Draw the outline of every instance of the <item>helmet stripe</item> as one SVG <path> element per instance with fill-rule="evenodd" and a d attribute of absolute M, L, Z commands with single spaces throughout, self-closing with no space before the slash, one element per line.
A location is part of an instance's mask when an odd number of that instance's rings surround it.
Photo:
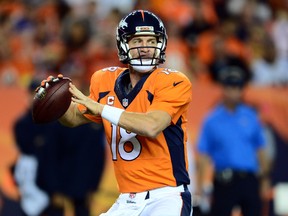
<path fill-rule="evenodd" d="M 145 21 L 144 16 L 144 11 L 142 9 L 141 11 L 143 22 Z"/>

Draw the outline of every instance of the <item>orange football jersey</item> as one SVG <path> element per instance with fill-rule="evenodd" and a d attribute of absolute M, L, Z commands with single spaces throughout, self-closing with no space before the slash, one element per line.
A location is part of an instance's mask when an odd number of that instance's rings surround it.
<path fill-rule="evenodd" d="M 183 73 L 164 68 L 159 68 L 149 74 L 145 74 L 133 89 L 127 95 L 127 87 L 130 81 L 128 68 L 110 67 L 95 72 L 91 78 L 90 93 L 89 97 L 100 103 L 124 109 L 131 112 L 145 113 L 154 110 L 161 110 L 169 113 L 172 119 L 171 125 L 154 139 L 141 136 L 114 125 L 109 122 L 100 116 L 84 115 L 88 118 L 95 122 L 99 123 L 103 122 L 107 139 L 109 144 L 113 160 L 115 173 L 120 192 L 124 193 L 129 192 L 140 192 L 165 186 L 177 186 L 183 184 L 189 184 L 187 152 L 186 151 L 186 139 L 187 109 L 192 96 L 191 83 Z M 86 108 L 80 105 L 78 109 L 82 110 Z"/>

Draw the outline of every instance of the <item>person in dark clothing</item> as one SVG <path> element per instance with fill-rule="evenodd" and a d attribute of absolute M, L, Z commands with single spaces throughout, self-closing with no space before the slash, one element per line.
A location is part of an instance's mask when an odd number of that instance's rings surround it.
<path fill-rule="evenodd" d="M 0 188 L 0 215 L 3 216 L 19 216 L 21 213 L 21 211 L 19 203 L 17 200 L 12 199 L 3 193 Z"/>
<path fill-rule="evenodd" d="M 284 185 L 288 188 L 288 174 L 287 170 L 288 158 L 287 159 L 288 151 L 288 143 L 287 139 L 283 138 L 272 126 L 271 130 L 274 141 L 275 154 L 273 158 L 273 162 L 272 164 L 270 176 L 271 180 L 271 186 L 275 188 L 280 185 Z M 278 201 L 282 201 L 279 199 L 283 199 L 283 197 L 279 198 L 275 197 L 270 201 L 269 206 L 269 216 L 275 216 L 279 215 L 280 210 L 275 208 L 276 202 Z M 285 199 L 287 200 L 287 195 Z"/>
<path fill-rule="evenodd" d="M 47 146 L 57 144 L 57 136 L 55 132 L 57 132 L 59 127 L 57 123 L 50 123 L 46 125 L 37 125 L 33 123 L 31 107 L 28 107 L 27 111 L 15 121 L 13 130 L 15 139 L 19 152 L 19 156 L 16 162 L 14 172 L 14 176 L 20 192 L 20 205 L 24 215 L 40 215 L 51 203 L 51 197 L 57 190 L 59 182 L 58 174 L 56 172 L 57 166 L 53 162 L 54 157 L 52 157 L 46 162 L 50 166 L 44 166 L 38 162 L 47 152 Z M 29 96 L 32 103 L 35 86 L 35 82 L 31 82 L 29 89 Z M 49 178 L 48 184 L 43 184 L 41 185 L 37 184 L 37 179 L 40 178 Z M 38 175 L 43 168 L 45 176 Z M 59 209 L 59 215 L 62 215 L 62 210 Z"/>
<path fill-rule="evenodd" d="M 103 128 L 95 124 L 89 124 L 74 128 L 67 128 L 59 124 L 59 136 L 57 140 L 58 144 L 49 146 L 49 153 L 39 159 L 40 164 L 45 164 L 53 154 L 56 156 L 55 161 L 57 163 L 58 167 L 60 182 L 59 188 L 57 192 L 68 198 L 72 202 L 75 212 L 74 210 L 76 216 L 90 216 L 89 201 L 91 196 L 97 189 L 101 179 L 104 168 L 105 155 L 104 136 Z M 47 183 L 52 179 L 46 177 L 38 180 L 40 185 L 45 182 Z M 45 169 L 41 169 L 39 176 L 45 176 Z M 58 155 L 55 155 L 56 151 Z"/>
<path fill-rule="evenodd" d="M 16 163 L 14 174 L 17 185 L 18 184 L 21 196 L 20 201 L 23 215 L 32 216 L 63 216 L 65 210 L 62 202 L 57 202 L 57 200 L 67 200 L 71 202 L 75 211 L 75 216 L 89 216 L 90 212 L 89 199 L 91 194 L 96 191 L 101 179 L 105 164 L 105 142 L 103 128 L 95 124 L 89 124 L 76 128 L 67 128 L 63 126 L 57 121 L 46 124 L 35 124 L 32 117 L 31 106 L 14 124 L 14 132 L 16 143 L 19 149 L 20 155 Z M 37 81 L 31 83 L 29 88 L 31 99 L 34 94 L 34 90 L 37 86 Z"/>

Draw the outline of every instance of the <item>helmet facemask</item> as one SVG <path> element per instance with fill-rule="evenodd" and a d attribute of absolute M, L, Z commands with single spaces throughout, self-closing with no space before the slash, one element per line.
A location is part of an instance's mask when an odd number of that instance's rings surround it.
<path fill-rule="evenodd" d="M 122 49 L 127 53 L 126 59 L 125 61 L 137 71 L 140 72 L 147 72 L 158 66 L 159 64 L 164 62 L 163 57 L 163 53 L 160 51 L 164 49 L 163 37 L 161 40 L 158 36 L 157 38 L 157 45 L 155 46 L 142 46 L 130 48 L 128 44 L 129 39 L 128 41 L 127 38 L 124 43 L 121 44 Z M 148 49 L 152 50 L 152 55 L 148 57 L 145 57 L 141 56 L 141 49 Z M 138 53 L 137 57 L 132 57 L 131 52 L 132 51 L 137 51 Z M 164 53 L 164 57 L 165 59 L 165 55 Z"/>

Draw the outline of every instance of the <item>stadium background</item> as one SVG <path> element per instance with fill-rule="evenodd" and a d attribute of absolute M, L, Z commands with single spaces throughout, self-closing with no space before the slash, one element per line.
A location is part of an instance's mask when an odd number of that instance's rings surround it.
<path fill-rule="evenodd" d="M 0 99 L 1 103 L 0 120 L 0 189 L 5 195 L 13 200 L 17 200 L 19 195 L 10 172 L 10 167 L 15 162 L 18 153 L 12 132 L 12 127 L 15 120 L 24 111 L 28 104 L 26 88 L 32 77 L 45 78 L 48 74 L 61 72 L 76 79 L 80 77 L 87 83 L 92 72 L 100 68 L 115 65 L 119 65 L 115 45 L 115 28 L 122 15 L 134 9 L 148 9 L 159 15 L 166 24 L 169 36 L 167 52 L 167 60 L 165 66 L 177 69 L 187 74 L 193 84 L 193 100 L 189 112 L 189 122 L 188 126 L 189 142 L 193 150 L 202 119 L 209 110 L 217 101 L 221 93 L 206 66 L 215 58 L 211 46 L 212 42 L 215 35 L 221 36 L 225 44 L 225 50 L 238 56 L 250 64 L 255 59 L 267 48 L 262 42 L 262 35 L 270 37 L 275 44 L 281 40 L 283 45 L 276 46 L 279 55 L 288 55 L 288 49 L 284 45 L 288 45 L 288 23 L 287 19 L 288 3 L 280 0 L 237 1 L 241 6 L 237 6 L 236 1 L 208 0 L 199 1 L 175 0 L 163 1 L 159 0 L 139 1 L 126 0 L 120 3 L 112 0 L 98 1 L 62 1 L 50 1 L 0 0 Z M 271 126 L 288 142 L 288 87 L 287 82 L 280 83 L 257 85 L 252 82 L 245 94 L 245 98 L 259 110 L 263 122 Z M 111 206 L 118 194 L 110 158 L 107 150 L 107 164 L 100 188 L 95 194 L 93 215 L 97 215 Z M 84 16 L 90 23 L 89 34 L 84 41 L 72 46 L 67 34 L 70 24 Z M 196 32 L 197 39 L 183 32 L 198 15 L 209 27 L 202 31 Z M 279 12 L 286 20 L 286 42 L 273 35 L 273 27 L 279 23 Z M 242 38 L 234 32 L 229 31 L 230 23 L 234 24 L 241 23 L 243 29 L 250 33 L 248 38 Z M 223 26 L 227 29 L 225 36 L 219 33 Z M 231 18 L 232 14 L 239 18 L 236 22 Z"/>

